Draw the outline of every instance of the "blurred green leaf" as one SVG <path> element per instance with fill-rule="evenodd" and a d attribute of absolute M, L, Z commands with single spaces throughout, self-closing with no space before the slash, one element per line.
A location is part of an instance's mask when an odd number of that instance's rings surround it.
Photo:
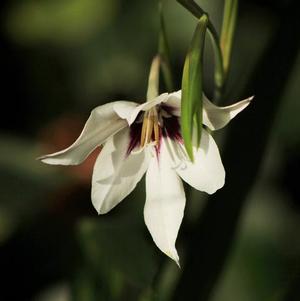
<path fill-rule="evenodd" d="M 92 269 L 109 280 L 110 285 L 114 285 L 114 290 L 116 289 L 115 285 L 119 286 L 120 282 L 113 284 L 120 275 L 125 284 L 130 284 L 139 287 L 145 287 L 149 285 L 153 279 L 156 268 L 155 258 L 151 246 L 147 243 L 140 225 L 135 222 L 134 219 L 126 220 L 116 219 L 109 217 L 100 217 L 97 219 L 86 219 L 81 221 L 78 226 L 79 232 L 79 241 L 84 254 Z"/>
<path fill-rule="evenodd" d="M 74 276 L 74 278 L 71 286 L 71 290 L 72 300 L 75 301 L 79 301 L 83 300 L 86 301 L 109 300 L 106 295 L 105 289 L 100 289 L 100 287 L 103 288 L 98 284 L 97 286 L 97 282 L 90 271 L 87 269 L 82 268 L 81 270 L 77 271 L 77 272 Z"/>
<path fill-rule="evenodd" d="M 199 146 L 201 137 L 202 121 L 202 110 L 203 70 L 203 54 L 206 30 L 207 29 L 208 17 L 204 14 L 200 18 L 197 26 L 185 61 L 183 73 L 182 84 L 181 125 L 185 146 L 189 157 L 193 160 L 192 140 L 194 124 L 195 124 L 197 132 L 197 146 Z"/>
<path fill-rule="evenodd" d="M 38 43 L 43 42 L 51 42 L 61 44 L 76 44 L 81 42 L 100 30 L 104 27 L 111 21 L 115 14 L 117 9 L 117 0 L 72 0 L 36 1 L 25 1 L 16 4 L 12 7 L 10 12 L 7 17 L 7 29 L 17 41 L 22 42 Z"/>
<path fill-rule="evenodd" d="M 0 243 L 6 239 L 19 224 L 35 216 L 44 209 L 48 200 L 45 196 L 45 193 L 65 184 L 67 180 L 61 175 L 57 174 L 55 169 L 48 168 L 36 160 L 38 153 L 35 142 L 2 134 L 0 137 L 0 179 L 1 183 L 0 190 L 1 199 L 0 206 Z"/>

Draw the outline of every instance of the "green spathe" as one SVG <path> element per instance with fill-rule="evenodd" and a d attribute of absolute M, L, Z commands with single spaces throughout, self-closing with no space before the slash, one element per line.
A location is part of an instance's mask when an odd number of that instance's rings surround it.
<path fill-rule="evenodd" d="M 203 87 L 202 89 L 203 56 L 205 37 L 208 22 L 208 18 L 204 13 L 200 18 L 194 33 L 192 41 L 185 61 L 183 73 L 182 84 L 181 127 L 186 150 L 191 160 L 193 161 L 192 139 L 194 126 L 197 132 L 197 145 L 198 147 L 201 139 L 202 121 L 202 99 Z"/>

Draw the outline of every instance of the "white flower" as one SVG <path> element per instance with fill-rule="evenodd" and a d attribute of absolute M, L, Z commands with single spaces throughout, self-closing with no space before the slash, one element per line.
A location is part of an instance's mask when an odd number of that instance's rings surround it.
<path fill-rule="evenodd" d="M 159 249 L 179 264 L 179 258 L 175 247 L 175 243 L 184 212 L 185 204 L 185 194 L 181 178 L 196 189 L 211 194 L 224 185 L 225 173 L 217 146 L 210 133 L 203 128 L 200 149 L 194 148 L 194 164 L 190 161 L 186 153 L 181 136 L 179 123 L 180 113 L 181 91 L 169 94 L 165 93 L 152 100 L 142 104 L 124 101 L 113 102 L 95 108 L 91 113 L 79 138 L 67 149 L 41 157 L 40 160 L 48 164 L 73 165 L 80 164 L 97 146 L 104 145 L 95 163 L 92 180 L 92 203 L 99 214 L 105 214 L 131 193 L 146 172 L 146 201 L 144 209 L 144 219 L 154 241 Z M 204 96 L 203 105 L 203 124 L 211 130 L 216 130 L 223 127 L 250 103 L 251 97 L 227 107 L 217 107 Z"/>

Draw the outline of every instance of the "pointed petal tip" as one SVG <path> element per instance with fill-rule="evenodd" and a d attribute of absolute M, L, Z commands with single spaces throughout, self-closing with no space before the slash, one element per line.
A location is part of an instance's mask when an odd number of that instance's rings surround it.
<path fill-rule="evenodd" d="M 210 195 L 212 195 L 218 191 L 219 190 L 223 188 L 225 183 L 222 183 L 224 184 L 217 187 L 215 187 L 215 188 L 211 190 L 207 190 L 206 193 Z"/>
<path fill-rule="evenodd" d="M 101 212 L 100 207 L 99 209 L 95 208 L 96 212 L 97 212 L 98 216 L 105 214 Z"/>
<path fill-rule="evenodd" d="M 226 174 L 225 173 L 225 169 L 224 171 L 224 175 L 220 178 L 223 179 L 219 181 L 218 185 L 217 185 L 211 189 L 206 191 L 207 193 L 207 194 L 211 195 L 215 193 L 219 190 L 223 188 L 225 184 L 225 178 Z"/>
<path fill-rule="evenodd" d="M 247 103 L 247 105 L 251 103 L 251 102 L 254 98 L 256 96 L 253 95 L 249 97 L 244 100 L 245 103 Z"/>
<path fill-rule="evenodd" d="M 81 163 L 80 161 L 76 160 L 72 160 L 69 158 L 62 159 L 55 156 L 53 156 L 50 154 L 51 155 L 47 155 L 41 156 L 35 159 L 40 161 L 43 163 L 51 165 L 60 165 L 64 166 L 71 165 L 77 165 Z"/>
<path fill-rule="evenodd" d="M 43 163 L 51 165 L 63 165 L 59 163 L 55 160 L 56 159 L 50 158 L 47 156 L 49 155 L 44 155 L 36 158 L 37 161 L 41 161 Z"/>
<path fill-rule="evenodd" d="M 179 257 L 176 261 L 174 258 L 176 264 L 179 268 L 180 270 L 181 268 L 179 260 Z"/>
<path fill-rule="evenodd" d="M 97 201 L 93 195 L 92 193 L 91 198 L 91 200 L 94 208 L 96 211 L 98 215 L 98 216 L 106 214 L 109 210 L 105 210 L 104 211 L 103 206 L 100 205 L 100 207 L 97 203 Z"/>
<path fill-rule="evenodd" d="M 42 161 L 43 163 L 43 160 L 44 156 L 38 156 L 40 157 L 36 157 L 35 160 L 38 161 Z"/>
<path fill-rule="evenodd" d="M 174 250 L 172 250 L 164 252 L 168 257 L 175 261 L 176 265 L 180 268 L 181 268 L 180 263 L 179 257 L 177 252 L 175 248 Z"/>
<path fill-rule="evenodd" d="M 103 210 L 103 209 L 102 207 L 98 207 L 94 204 L 93 199 L 92 197 L 92 202 L 93 206 L 96 211 L 98 215 L 98 216 L 106 214 L 109 210 Z"/>

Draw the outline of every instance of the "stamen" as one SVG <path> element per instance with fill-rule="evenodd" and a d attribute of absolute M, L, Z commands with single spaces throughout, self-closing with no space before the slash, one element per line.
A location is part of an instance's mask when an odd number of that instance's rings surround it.
<path fill-rule="evenodd" d="M 147 129 L 148 125 L 148 117 L 146 116 L 144 116 L 142 128 L 141 135 L 140 143 L 142 148 L 145 144 L 146 138 Z M 144 114 L 147 115 L 147 112 Z"/>
<path fill-rule="evenodd" d="M 154 126 L 154 118 L 153 113 L 152 115 L 150 110 L 149 114 L 150 116 L 148 118 L 148 124 L 146 134 L 146 139 L 148 145 L 151 142 L 152 134 Z"/>
<path fill-rule="evenodd" d="M 158 123 L 158 119 L 157 115 L 155 116 L 154 117 L 154 135 L 155 143 L 158 147 L 160 143 L 160 138 L 159 136 L 160 132 Z"/>
<path fill-rule="evenodd" d="M 160 135 L 159 129 L 157 112 L 155 108 L 152 108 L 152 109 L 144 113 L 144 116 L 142 128 L 140 141 L 141 147 L 142 148 L 146 145 L 151 143 L 151 139 L 153 139 L 153 132 L 154 134 L 154 145 L 158 145 L 159 143 L 159 133 Z"/>

